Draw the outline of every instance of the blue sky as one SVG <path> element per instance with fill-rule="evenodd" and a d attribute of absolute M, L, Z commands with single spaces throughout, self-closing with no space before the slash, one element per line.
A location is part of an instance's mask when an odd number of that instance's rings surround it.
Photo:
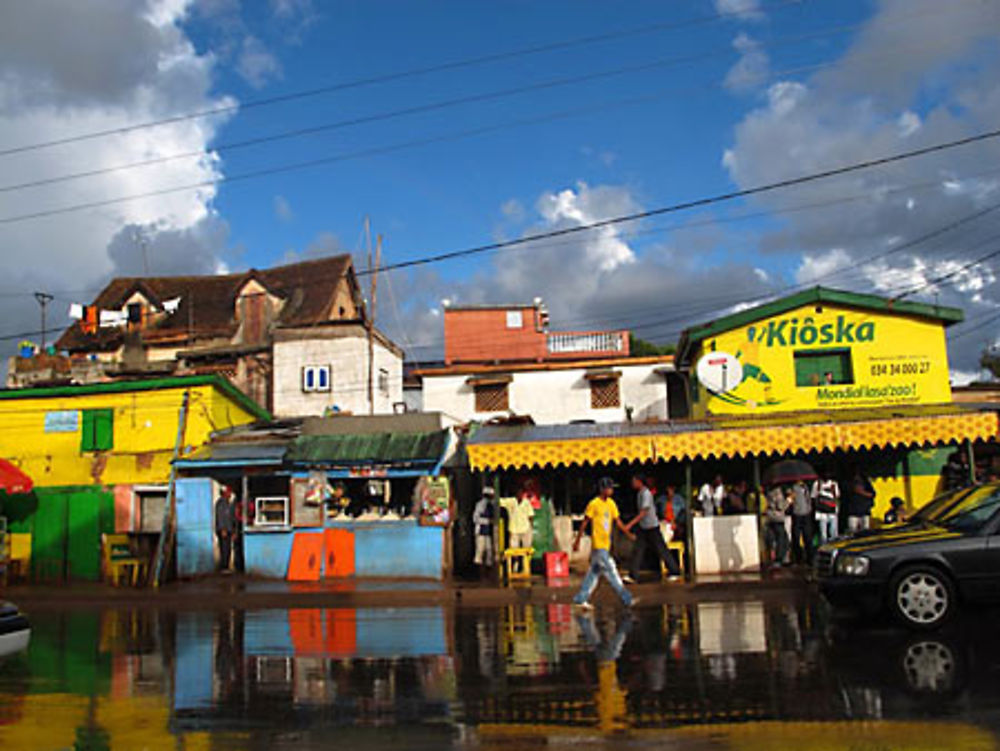
<path fill-rule="evenodd" d="M 938 143 L 996 127 L 1000 113 L 1000 0 L 774 0 L 692 0 L 688 2 L 475 2 L 267 0 L 93 0 L 85 5 L 42 0 L 0 8 L 0 146 L 28 145 L 221 107 L 226 113 L 0 157 L 6 185 L 192 152 L 194 157 L 0 194 L 0 218 L 108 200 L 104 207 L 0 224 L 0 242 L 14 263 L 0 292 L 0 307 L 13 333 L 38 327 L 33 289 L 56 293 L 56 307 L 90 299 L 111 276 L 143 273 L 140 236 L 153 274 L 210 273 L 358 249 L 364 216 L 384 236 L 386 263 L 562 228 L 757 185 Z M 913 240 L 1000 201 L 1000 145 L 990 142 L 876 170 L 522 249 L 390 274 L 378 323 L 420 360 L 440 352 L 440 301 L 547 300 L 558 329 L 628 326 L 646 338 L 669 343 L 684 325 L 811 282 L 889 295 L 905 292 L 965 308 L 970 322 L 953 337 L 951 356 L 956 378 L 974 377 L 978 351 L 997 341 L 1000 296 L 991 264 L 967 264 L 990 248 L 993 215 L 912 247 Z M 237 150 L 220 148 L 229 143 L 508 89 L 644 66 L 642 70 L 347 127 Z M 644 33 L 262 106 L 254 101 L 365 78 L 635 29 Z M 352 155 L 432 138 L 438 142 L 257 179 L 226 181 L 244 174 L 308 160 Z M 120 203 L 119 197 L 213 180 L 219 185 Z M 491 131 L 470 137 L 451 137 L 484 127 Z"/>

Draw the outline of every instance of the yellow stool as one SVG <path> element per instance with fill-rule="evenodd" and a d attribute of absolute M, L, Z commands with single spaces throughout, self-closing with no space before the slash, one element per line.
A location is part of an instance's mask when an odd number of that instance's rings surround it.
<path fill-rule="evenodd" d="M 682 541 L 672 541 L 667 544 L 668 549 L 676 553 L 678 565 L 682 573 L 684 572 L 684 563 L 685 543 Z M 661 560 L 660 564 L 661 568 L 661 576 L 665 577 L 669 575 L 669 572 L 665 564 Z"/>
<path fill-rule="evenodd" d="M 534 553 L 534 548 L 509 548 L 504 551 L 504 567 L 506 578 L 508 582 L 515 579 L 530 579 L 531 575 L 530 563 Z M 520 562 L 519 570 L 515 570 L 514 561 Z"/>

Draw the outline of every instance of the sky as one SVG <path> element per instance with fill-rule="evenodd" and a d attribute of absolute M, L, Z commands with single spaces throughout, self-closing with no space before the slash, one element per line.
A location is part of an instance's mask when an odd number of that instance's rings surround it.
<path fill-rule="evenodd" d="M 723 194 L 994 130 L 1000 121 L 1000 0 L 693 0 L 682 2 L 572 0 L 481 2 L 454 0 L 87 0 L 37 0 L 0 6 L 0 243 L 7 273 L 0 285 L 0 346 L 12 351 L 20 335 L 40 328 L 34 290 L 51 292 L 50 323 L 64 325 L 70 302 L 88 302 L 113 275 L 223 273 L 347 251 L 365 268 L 364 220 L 383 238 L 383 263 L 392 264 Z M 441 303 L 547 301 L 554 329 L 628 328 L 652 342 L 674 343 L 682 327 L 813 283 L 960 306 L 968 320 L 950 331 L 950 361 L 956 383 L 978 377 L 978 354 L 1000 337 L 999 260 L 975 262 L 1000 246 L 1000 147 L 1000 138 L 839 177 L 496 252 L 380 274 L 378 322 L 417 361 L 441 355 Z"/>

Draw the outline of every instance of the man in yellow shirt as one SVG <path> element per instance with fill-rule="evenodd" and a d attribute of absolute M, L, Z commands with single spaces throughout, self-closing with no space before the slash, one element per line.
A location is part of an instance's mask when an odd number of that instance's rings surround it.
<path fill-rule="evenodd" d="M 585 511 L 584 520 L 576 536 L 573 547 L 574 551 L 578 551 L 581 538 L 588 526 L 592 527 L 592 549 L 589 567 L 580 589 L 574 600 L 574 604 L 586 609 L 593 608 L 589 600 L 602 575 L 607 580 L 626 607 L 633 605 L 635 601 L 624 585 L 620 576 L 615 562 L 610 553 L 613 525 L 617 525 L 620 530 L 631 539 L 636 539 L 621 521 L 618 509 L 613 497 L 614 482 L 607 476 L 598 481 L 598 496 L 591 500 Z"/>

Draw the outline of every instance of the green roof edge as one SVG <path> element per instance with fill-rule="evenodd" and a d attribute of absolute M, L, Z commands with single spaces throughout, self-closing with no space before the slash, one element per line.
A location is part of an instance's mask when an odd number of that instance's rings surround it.
<path fill-rule="evenodd" d="M 704 323 L 690 327 L 682 332 L 677 348 L 677 364 L 687 363 L 694 346 L 703 340 L 741 326 L 812 303 L 826 302 L 870 310 L 907 315 L 941 321 L 947 326 L 964 321 L 964 312 L 959 308 L 887 298 L 865 293 L 858 293 L 818 286 Z"/>
<path fill-rule="evenodd" d="M 256 418 L 262 420 L 272 420 L 272 415 L 221 375 L 207 375 L 178 376 L 150 379 L 115 381 L 89 384 L 0 390 L 0 400 L 9 400 L 39 398 L 52 398 L 158 390 L 204 386 L 213 386 Z"/>

